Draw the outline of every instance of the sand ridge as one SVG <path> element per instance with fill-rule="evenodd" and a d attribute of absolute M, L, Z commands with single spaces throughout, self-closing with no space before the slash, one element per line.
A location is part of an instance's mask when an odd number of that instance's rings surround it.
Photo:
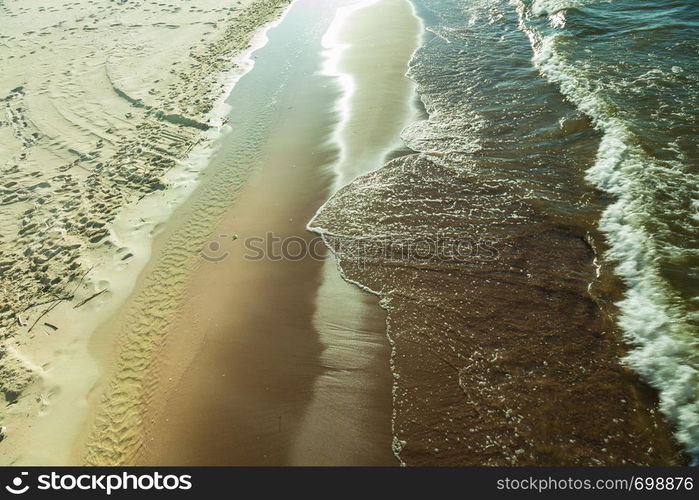
<path fill-rule="evenodd" d="M 135 249 L 120 245 L 112 226 L 125 207 L 150 202 L 154 206 L 173 183 L 167 174 L 188 164 L 190 153 L 203 139 L 203 131 L 220 127 L 222 114 L 215 111 L 230 83 L 221 76 L 239 70 L 233 56 L 249 48 L 256 29 L 278 16 L 290 0 L 247 0 L 235 2 L 220 0 L 166 0 L 159 2 L 88 0 L 43 2 L 38 0 L 0 1 L 0 68 L 0 313 L 0 388 L 7 404 L 0 412 L 0 422 L 8 427 L 8 437 L 0 446 L 1 461 L 11 463 L 18 459 L 20 444 L 12 441 L 26 430 L 25 415 L 44 415 L 50 412 L 51 400 L 62 390 L 44 383 L 58 358 L 77 351 L 78 331 L 94 325 L 94 320 L 76 325 L 75 315 L 83 309 L 93 314 L 111 299 L 118 275 L 129 271 L 129 265 L 140 258 Z M 156 233 L 145 214 L 132 229 L 148 234 Z"/>

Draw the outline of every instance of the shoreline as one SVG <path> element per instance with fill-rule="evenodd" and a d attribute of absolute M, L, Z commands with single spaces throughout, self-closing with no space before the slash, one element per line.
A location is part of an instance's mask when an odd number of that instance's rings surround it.
<path fill-rule="evenodd" d="M 406 75 L 409 60 L 422 43 L 423 26 L 410 1 L 377 2 L 369 0 L 348 8 L 337 15 L 332 25 L 323 38 L 324 58 L 323 73 L 337 79 L 343 90 L 343 96 L 338 102 L 339 121 L 332 138 L 340 147 L 339 158 L 333 166 L 335 177 L 331 192 L 335 192 L 361 174 L 380 168 L 386 160 L 405 153 L 405 147 L 399 135 L 407 125 L 422 115 L 416 104 L 418 97 L 413 83 Z M 374 327 L 382 332 L 383 346 L 385 350 L 382 369 L 390 373 L 391 393 L 393 389 L 393 375 L 390 371 L 391 344 L 387 335 L 385 313 L 377 297 L 369 294 L 342 276 L 337 258 L 333 255 L 323 265 L 323 282 L 318 292 L 316 313 L 314 319 L 321 338 L 332 354 L 325 357 L 324 363 L 332 366 L 347 357 L 333 352 L 351 348 L 353 339 L 363 340 L 364 336 L 357 325 L 354 332 L 347 332 L 349 339 L 343 339 L 327 334 L 328 326 L 322 327 L 339 311 L 347 309 L 345 296 L 332 292 L 339 288 L 346 289 L 348 295 L 357 295 L 355 303 L 368 303 L 371 308 L 381 308 L 381 325 Z M 354 372 L 343 376 L 321 375 L 316 382 L 317 396 L 312 403 L 306 425 L 309 434 L 323 432 L 332 433 L 331 428 L 346 420 L 341 411 L 337 411 L 333 420 L 323 419 L 321 408 L 338 404 L 343 398 L 337 395 L 350 388 L 361 393 L 363 386 L 372 387 L 372 379 L 353 381 Z M 394 117 L 395 124 L 384 131 L 365 125 L 383 121 L 376 118 L 382 113 Z M 392 52 L 392 57 L 406 61 L 405 68 L 400 64 L 389 66 L 381 63 L 382 51 Z M 382 45 L 382 38 L 400 41 L 399 47 L 403 50 L 400 54 L 388 44 Z M 390 394 L 391 438 L 385 445 L 392 453 L 393 415 L 392 398 Z M 381 72 L 367 72 L 366 68 L 383 67 Z M 333 445 L 327 445 L 326 457 L 333 453 Z M 352 313 L 360 316 L 366 305 Z M 345 407 L 352 407 L 352 402 L 347 402 Z"/>
<path fill-rule="evenodd" d="M 497 128 L 502 117 L 471 115 L 463 122 L 452 120 L 455 95 L 442 96 L 439 83 L 454 89 L 462 75 L 452 69 L 466 46 L 478 48 L 461 30 L 451 40 L 435 30 L 432 44 L 423 44 L 411 62 L 411 74 L 429 116 L 410 125 L 402 134 L 407 146 L 417 153 L 396 157 L 381 168 L 361 176 L 335 193 L 308 224 L 340 258 L 340 271 L 345 280 L 379 297 L 387 316 L 387 333 L 392 346 L 391 367 L 394 374 L 394 453 L 403 465 L 497 466 L 514 465 L 683 465 L 687 459 L 658 407 L 657 394 L 621 363 L 628 346 L 610 317 L 600 277 L 600 264 L 581 220 L 566 223 L 537 211 L 541 208 L 502 183 L 513 179 L 492 175 L 501 160 L 498 140 L 477 129 Z M 560 141 L 593 140 L 591 128 L 584 126 Z M 517 156 L 507 167 L 525 172 L 527 165 Z M 477 66 L 486 76 L 466 83 L 489 81 L 487 71 L 498 66 Z M 485 112 L 502 111 L 486 98 Z M 566 105 L 562 102 L 551 113 L 566 113 Z M 438 65 L 440 55 L 450 64 Z M 511 89 L 501 84 L 506 97 Z M 448 24 L 439 28 L 448 34 Z M 478 84 L 469 89 L 477 94 Z"/>

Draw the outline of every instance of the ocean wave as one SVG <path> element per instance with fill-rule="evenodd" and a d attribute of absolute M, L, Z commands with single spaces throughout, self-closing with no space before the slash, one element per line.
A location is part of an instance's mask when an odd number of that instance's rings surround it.
<path fill-rule="evenodd" d="M 587 172 L 587 179 L 601 189 L 616 196 L 616 201 L 606 209 L 599 225 L 610 246 L 606 256 L 617 264 L 615 270 L 627 287 L 625 298 L 618 303 L 620 313 L 618 322 L 633 348 L 624 361 L 659 391 L 661 410 L 676 427 L 676 436 L 695 460 L 699 460 L 699 362 L 696 323 L 684 300 L 664 276 L 663 262 L 692 253 L 692 249 L 670 244 L 672 228 L 668 229 L 669 222 L 657 216 L 658 204 L 654 204 L 659 193 L 677 197 L 679 202 L 666 204 L 664 216 L 685 218 L 693 212 L 684 210 L 688 204 L 696 214 L 697 194 L 690 186 L 696 186 L 699 177 L 681 161 L 682 155 L 675 154 L 663 159 L 648 151 L 642 136 L 649 133 L 632 120 L 615 97 L 615 93 L 626 92 L 645 97 L 651 87 L 672 87 L 671 79 L 683 73 L 681 66 L 674 65 L 669 72 L 658 68 L 640 68 L 640 76 L 596 81 L 587 62 L 571 55 L 571 37 L 563 31 L 560 21 L 561 10 L 581 2 L 537 1 L 530 4 L 518 0 L 520 27 L 529 37 L 534 53 L 533 61 L 543 76 L 556 85 L 583 112 L 588 115 L 603 134 L 595 163 Z M 533 18 L 543 13 L 560 16 L 558 22 L 546 24 Z M 676 112 L 670 120 L 678 120 Z M 652 95 L 648 100 L 655 105 Z M 658 105 L 669 107 L 665 102 Z"/>

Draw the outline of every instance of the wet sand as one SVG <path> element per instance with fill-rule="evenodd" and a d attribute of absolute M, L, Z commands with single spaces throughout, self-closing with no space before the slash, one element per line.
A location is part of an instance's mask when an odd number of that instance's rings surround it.
<path fill-rule="evenodd" d="M 400 154 L 400 131 L 419 114 L 413 105 L 406 105 L 406 100 L 415 95 L 414 83 L 404 76 L 406 67 L 400 62 L 409 60 L 422 35 L 421 23 L 413 13 L 411 4 L 403 0 L 377 2 L 367 8 L 349 8 L 338 16 L 323 40 L 325 51 L 324 73 L 340 78 L 344 94 L 339 107 L 341 120 L 333 138 L 340 147 L 340 157 L 333 167 L 335 178 L 333 189 L 338 189 L 359 175 L 375 169 L 386 161 L 387 155 Z M 382 345 L 386 345 L 384 313 L 376 318 L 376 298 L 353 286 L 348 286 L 339 273 L 336 258 L 331 254 L 322 267 L 322 284 L 318 291 L 314 324 L 325 347 L 321 362 L 332 369 L 323 373 L 315 382 L 314 394 L 297 441 L 302 442 L 314 435 L 336 435 L 334 440 L 316 441 L 315 447 L 299 449 L 294 455 L 295 463 L 310 463 L 322 452 L 326 463 L 331 463 L 338 450 L 355 450 L 370 446 L 376 439 L 366 433 L 367 426 L 357 426 L 354 422 L 368 391 L 375 386 L 384 390 L 385 378 L 377 379 L 370 371 L 358 369 L 367 364 L 380 362 L 380 371 L 385 374 L 388 354 L 373 359 L 366 355 L 362 343 L 378 341 L 372 331 L 382 331 Z M 358 454 L 356 464 L 362 464 L 362 457 Z"/>
<path fill-rule="evenodd" d="M 294 253 L 302 240 L 323 255 L 323 246 L 304 226 L 337 186 L 338 160 L 349 150 L 342 131 L 348 117 L 361 119 L 361 109 L 372 110 L 372 136 L 379 137 L 366 147 L 379 161 L 390 152 L 403 125 L 412 115 L 412 89 L 403 74 L 417 42 L 418 24 L 405 0 L 366 2 L 364 15 L 382 18 L 396 31 L 412 25 L 413 36 L 384 37 L 399 44 L 384 52 L 387 83 L 382 86 L 357 84 L 350 100 L 335 75 L 325 71 L 328 61 L 338 56 L 320 43 L 329 26 L 360 25 L 348 15 L 335 19 L 336 2 L 298 0 L 278 27 L 269 31 L 269 43 L 254 54 L 256 67 L 239 82 L 230 97 L 230 131 L 211 160 L 200 187 L 175 215 L 154 246 L 153 257 L 126 306 L 104 327 L 92 350 L 109 368 L 109 374 L 93 394 L 94 420 L 74 454 L 89 463 L 188 464 L 397 464 L 391 450 L 391 377 L 384 314 L 374 298 L 338 278 L 332 259 L 244 259 L 246 241 L 272 233 L 278 238 L 298 238 L 289 248 Z M 374 72 L 371 65 L 363 66 L 355 59 L 372 42 L 365 38 L 344 54 L 355 56 L 352 74 L 360 84 Z M 404 105 L 387 106 L 382 117 L 375 112 L 389 89 L 398 87 Z M 343 63 L 335 68 L 350 71 Z"/>

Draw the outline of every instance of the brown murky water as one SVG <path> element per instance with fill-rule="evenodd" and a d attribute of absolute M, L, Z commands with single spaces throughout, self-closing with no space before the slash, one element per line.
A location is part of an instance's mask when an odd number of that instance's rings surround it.
<path fill-rule="evenodd" d="M 409 465 L 665 464 L 677 462 L 678 450 L 669 437 L 672 431 L 655 409 L 655 396 L 618 362 L 624 351 L 618 331 L 587 290 L 595 275 L 592 248 L 575 229 L 550 224 L 519 202 L 504 202 L 502 186 L 485 183 L 480 175 L 437 165 L 417 154 L 394 160 L 381 170 L 360 178 L 337 194 L 311 224 L 328 232 L 324 238 L 339 254 L 344 275 L 376 292 L 387 310 L 389 334 L 395 351 L 391 361 L 397 380 L 394 396 L 396 452 Z M 495 207 L 501 211 L 497 218 L 473 207 Z"/>
<path fill-rule="evenodd" d="M 394 451 L 408 465 L 543 465 L 678 464 L 686 461 L 672 435 L 674 431 L 659 412 L 657 395 L 620 363 L 626 351 L 621 331 L 614 325 L 614 301 L 619 299 L 620 285 L 610 275 L 610 262 L 599 262 L 604 243 L 595 227 L 608 200 L 584 181 L 585 171 L 594 161 L 600 138 L 588 120 L 535 70 L 527 35 L 519 30 L 517 13 L 511 2 L 414 1 L 430 33 L 411 62 L 410 72 L 430 118 L 413 123 L 402 136 L 415 153 L 400 157 L 340 190 L 309 224 L 338 255 L 344 276 L 377 294 L 388 313 L 387 324 L 393 349 L 392 366 L 396 378 L 394 394 Z"/>

